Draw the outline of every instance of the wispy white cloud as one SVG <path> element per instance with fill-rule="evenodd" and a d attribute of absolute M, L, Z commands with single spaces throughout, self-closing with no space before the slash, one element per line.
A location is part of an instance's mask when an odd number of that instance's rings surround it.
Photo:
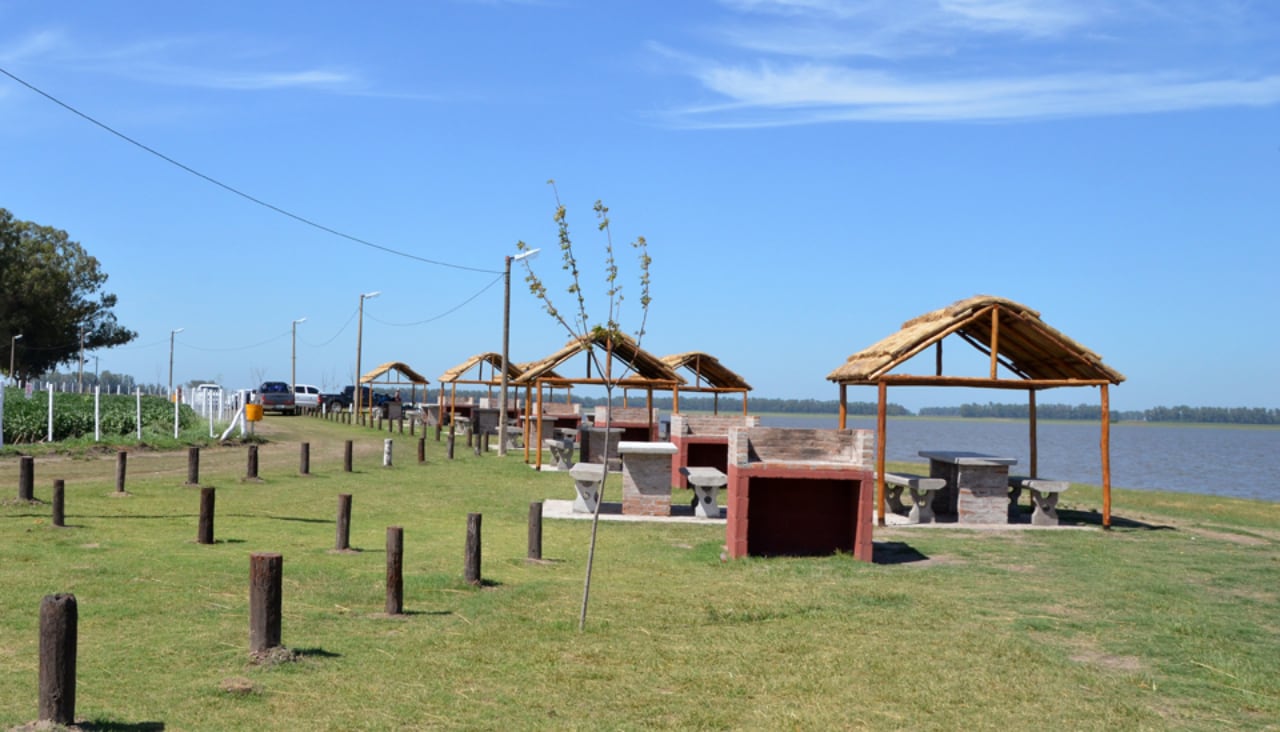
<path fill-rule="evenodd" d="M 245 45 L 232 39 L 195 36 L 153 38 L 102 46 L 71 38 L 60 30 L 42 30 L 11 41 L 5 46 L 0 40 L 0 59 L 9 64 L 42 64 L 163 85 L 210 89 L 247 91 L 297 89 L 344 94 L 372 94 L 364 80 L 357 72 L 330 68 L 304 67 L 291 69 L 261 68 L 272 64 L 261 51 L 251 55 L 227 53 L 226 49 Z M 218 63 L 193 63 L 189 59 L 218 58 Z"/>
<path fill-rule="evenodd" d="M 1280 26 L 1275 13 L 1227 0 L 1149 2 L 1145 0 L 802 0 L 720 0 L 728 12 L 714 32 L 715 45 L 695 52 L 664 51 L 712 100 L 672 111 L 668 119 L 681 126 L 726 127 L 793 125 L 839 121 L 1010 120 L 1164 112 L 1230 106 L 1280 105 L 1280 54 L 1249 52 L 1249 43 L 1261 44 L 1258 25 Z M 1213 35 L 1204 33 L 1205 4 L 1222 6 Z"/>

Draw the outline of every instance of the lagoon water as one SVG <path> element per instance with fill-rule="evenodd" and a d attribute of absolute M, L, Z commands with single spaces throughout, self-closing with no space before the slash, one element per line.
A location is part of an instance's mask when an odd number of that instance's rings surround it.
<path fill-rule="evenodd" d="M 1111 468 L 1113 488 L 1152 489 L 1280 501 L 1280 487 L 1274 477 L 1280 474 L 1280 429 L 1124 423 L 1111 426 Z M 886 454 L 887 461 L 924 462 L 918 455 L 919 450 L 963 450 L 1014 457 L 1019 461 L 1010 471 L 1015 474 L 1029 466 L 1028 426 L 1026 421 L 901 419 L 890 418 L 887 423 Z M 1044 477 L 1101 485 L 1100 426 L 1097 422 L 1041 422 L 1037 425 L 1039 474 Z M 762 416 L 762 426 L 787 427 L 835 428 L 836 416 Z M 874 418 L 850 418 L 849 427 L 875 429 Z"/>

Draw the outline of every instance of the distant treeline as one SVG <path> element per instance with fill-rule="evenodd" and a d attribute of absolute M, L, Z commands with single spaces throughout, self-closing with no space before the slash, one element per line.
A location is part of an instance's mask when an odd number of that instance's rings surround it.
<path fill-rule="evenodd" d="M 1280 410 L 1263 408 L 1231 407 L 1194 407 L 1182 405 L 1171 407 L 1159 407 L 1138 411 L 1110 411 L 1111 421 L 1139 421 L 1152 422 L 1280 425 Z M 1028 404 L 968 403 L 957 407 L 927 407 L 919 409 L 919 416 L 932 416 L 978 418 L 1027 418 L 1030 414 Z M 1037 404 L 1037 417 L 1041 419 L 1076 420 L 1100 420 L 1101 409 L 1099 405 Z"/>
<path fill-rule="evenodd" d="M 821 414 L 839 414 L 839 402 L 835 400 L 795 399 L 760 398 L 749 395 L 748 406 L 750 413 Z M 717 401 L 712 397 L 683 395 L 679 396 L 681 411 L 713 411 Z M 741 411 L 741 396 L 729 394 L 721 396 L 718 403 L 720 413 L 732 413 Z M 850 402 L 847 406 L 850 415 L 875 415 L 878 409 L 875 402 Z M 581 402 L 586 408 L 606 404 L 606 398 L 584 397 L 580 399 L 575 395 L 574 402 Z M 899 404 L 888 404 L 886 408 L 887 414 L 893 416 L 909 416 L 911 412 Z M 666 411 L 671 411 L 673 400 L 669 397 L 654 397 L 653 406 Z M 628 406 L 644 405 L 644 395 L 632 391 L 628 397 Z M 615 395 L 613 403 L 621 405 L 621 395 Z"/>

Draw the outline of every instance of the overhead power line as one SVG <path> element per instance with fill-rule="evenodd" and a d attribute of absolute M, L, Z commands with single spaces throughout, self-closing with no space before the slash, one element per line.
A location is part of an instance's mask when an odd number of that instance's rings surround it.
<path fill-rule="evenodd" d="M 423 257 L 372 242 L 335 229 L 265 201 L 201 172 L 162 153 L 92 117 L 0 67 L 0 72 L 11 79 L 68 111 L 100 128 L 186 172 L 237 196 L 306 225 L 358 244 L 394 255 L 428 264 L 461 270 L 502 275 L 501 271 L 461 265 Z"/>

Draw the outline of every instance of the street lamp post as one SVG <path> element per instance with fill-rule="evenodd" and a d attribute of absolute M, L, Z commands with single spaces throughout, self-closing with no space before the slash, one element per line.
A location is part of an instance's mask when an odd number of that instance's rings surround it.
<path fill-rule="evenodd" d="M 360 382 L 361 370 L 362 340 L 363 302 L 379 295 L 381 291 L 374 291 L 369 293 L 361 293 L 359 303 L 358 330 L 356 371 L 354 388 L 355 394 L 355 419 L 357 424 L 361 423 L 362 405 L 362 391 Z"/>
<path fill-rule="evenodd" d="M 9 368 L 9 377 L 16 385 L 17 381 L 14 373 L 15 371 L 16 341 L 23 338 L 23 334 L 15 334 L 11 340 L 11 356 Z"/>
<path fill-rule="evenodd" d="M 508 361 L 510 321 L 510 281 L 511 265 L 513 261 L 518 261 L 535 255 L 541 250 L 535 248 L 515 256 L 506 256 L 504 271 L 504 302 L 500 384 L 501 388 L 499 399 L 499 421 L 498 452 L 499 456 L 507 455 L 506 422 L 507 417 Z"/>
<path fill-rule="evenodd" d="M 178 328 L 171 331 L 169 359 L 168 390 L 169 398 L 173 399 L 173 377 L 174 349 L 175 337 L 177 333 L 182 332 L 185 328 Z"/>
<path fill-rule="evenodd" d="M 305 321 L 306 317 L 292 320 L 291 368 L 291 377 L 290 388 L 294 391 L 296 399 L 296 325 Z"/>

